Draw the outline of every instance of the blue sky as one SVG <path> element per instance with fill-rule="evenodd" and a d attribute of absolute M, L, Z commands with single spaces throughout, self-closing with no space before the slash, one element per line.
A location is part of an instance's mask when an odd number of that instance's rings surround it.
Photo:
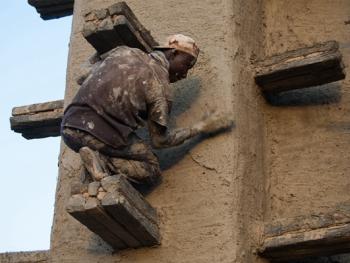
<path fill-rule="evenodd" d="M 0 222 L 0 252 L 49 249 L 49 244 L 54 204 L 54 197 L 58 172 L 57 168 L 60 139 L 56 137 L 38 140 L 27 140 L 10 130 L 9 119 L 12 107 L 60 99 L 64 97 L 66 68 L 72 16 L 54 20 L 45 21 L 40 18 L 35 9 L 22 0 L 12 0 L 3 2 L 0 14 L 1 27 L 0 32 L 0 52 L 1 56 L 0 65 L 1 86 L 0 109 L 0 144 L 1 170 L 0 177 L 1 181 L 0 200 L 1 213 Z"/>

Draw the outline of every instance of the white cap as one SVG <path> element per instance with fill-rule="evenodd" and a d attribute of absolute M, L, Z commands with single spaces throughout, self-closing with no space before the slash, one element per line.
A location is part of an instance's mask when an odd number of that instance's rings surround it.
<path fill-rule="evenodd" d="M 157 46 L 153 48 L 158 49 L 172 49 L 172 48 L 177 50 L 182 51 L 191 55 L 195 58 L 197 58 L 199 53 L 199 49 L 196 44 L 194 40 L 190 37 L 180 34 L 170 35 L 166 40 L 166 42 L 161 46 Z"/>

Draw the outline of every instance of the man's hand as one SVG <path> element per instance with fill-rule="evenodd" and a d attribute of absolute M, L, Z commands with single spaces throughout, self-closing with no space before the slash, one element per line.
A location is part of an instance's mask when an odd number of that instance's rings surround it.
<path fill-rule="evenodd" d="M 201 133 L 204 134 L 211 134 L 219 132 L 227 129 L 232 127 L 233 125 L 233 120 L 226 114 L 215 112 L 213 113 L 212 113 L 202 121 L 199 122 L 193 126 L 192 126 L 191 130 L 191 134 L 196 135 Z"/>
<path fill-rule="evenodd" d="M 156 148 L 163 148 L 175 146 L 182 144 L 186 140 L 200 134 L 213 134 L 218 132 L 223 131 L 233 126 L 233 121 L 228 115 L 216 112 L 212 113 L 202 121 L 199 122 L 191 127 L 187 128 L 180 128 L 170 131 L 168 131 L 166 127 L 163 127 L 152 121 L 149 121 L 148 126 L 152 141 L 152 145 Z"/>

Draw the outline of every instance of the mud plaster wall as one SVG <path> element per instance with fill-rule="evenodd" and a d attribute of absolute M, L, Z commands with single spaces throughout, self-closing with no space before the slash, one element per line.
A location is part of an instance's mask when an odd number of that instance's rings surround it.
<path fill-rule="evenodd" d="M 267 138 L 266 147 L 269 198 L 266 211 L 266 220 L 302 215 L 327 210 L 334 207 L 339 203 L 349 201 L 350 195 L 349 189 L 350 183 L 348 175 L 350 167 L 349 156 L 350 135 L 349 131 L 350 111 L 349 77 L 344 81 L 326 86 L 313 88 L 299 92 L 290 93 L 273 100 L 281 106 L 266 105 L 264 109 L 266 120 L 266 134 Z M 350 55 L 349 42 L 350 25 L 346 23 L 350 18 L 350 2 L 346 0 L 342 1 L 305 1 L 299 0 L 293 1 L 266 1 L 266 53 L 269 55 L 328 40 L 336 40 L 340 42 L 344 61 L 347 67 Z M 349 76 L 349 66 L 346 71 Z"/>
<path fill-rule="evenodd" d="M 275 219 L 331 211 L 337 204 L 348 201 L 347 184 L 349 122 L 347 115 L 349 97 L 347 93 L 348 81 L 306 91 L 296 92 L 274 98 L 268 103 L 264 100 L 253 82 L 253 60 L 257 58 L 293 49 L 325 40 L 339 40 L 345 63 L 349 57 L 347 36 L 349 28 L 349 5 L 348 1 L 261 1 L 171 1 L 154 0 L 140 3 L 136 1 L 127 1 L 139 18 L 158 40 L 174 32 L 190 34 L 197 40 L 202 51 L 197 65 L 189 79 L 175 86 L 177 97 L 174 114 L 177 118 L 176 126 L 190 125 L 210 108 L 231 112 L 235 120 L 235 128 L 232 132 L 199 143 L 194 142 L 181 148 L 164 152 L 160 157 L 164 171 L 164 182 L 146 197 L 159 211 L 161 222 L 162 243 L 161 247 L 124 251 L 111 255 L 108 247 L 99 239 L 66 214 L 64 208 L 69 195 L 70 184 L 79 177 L 80 163 L 78 156 L 62 145 L 59 178 L 51 245 L 51 262 L 266 262 L 255 257 L 254 251 L 260 239 L 262 221 L 269 222 Z M 80 15 L 87 10 L 109 6 L 113 1 L 92 0 L 88 1 L 78 0 L 75 4 L 75 15 L 71 40 L 67 79 L 66 104 L 71 100 L 78 88 L 74 81 L 84 70 L 84 63 L 94 50 L 81 37 L 82 20 Z M 298 262 L 348 262 L 346 256 L 308 260 Z"/>
<path fill-rule="evenodd" d="M 165 169 L 163 183 L 146 197 L 159 212 L 162 243 L 161 247 L 122 251 L 113 255 L 104 243 L 67 214 L 64 208 L 69 196 L 70 184 L 79 177 L 81 167 L 79 157 L 62 144 L 54 220 L 51 239 L 51 262 L 230 262 L 256 262 L 252 251 L 259 239 L 259 222 L 262 218 L 262 209 L 264 180 L 262 170 L 262 118 L 259 108 L 262 101 L 253 80 L 251 60 L 260 49 L 261 1 L 195 0 L 168 0 L 136 1 L 126 1 L 145 25 L 159 41 L 168 35 L 177 32 L 191 35 L 197 40 L 201 50 L 200 58 L 189 79 L 176 85 L 177 101 L 175 113 L 177 117 L 176 126 L 186 126 L 201 118 L 205 111 L 213 108 L 232 113 L 236 126 L 233 131 L 198 143 L 194 142 L 183 147 L 163 153 L 160 158 Z M 106 7 L 115 1 L 91 0 L 76 0 L 69 56 L 65 102 L 66 106 L 79 88 L 75 81 L 84 70 L 84 64 L 93 51 L 81 35 L 83 13 L 92 9 Z"/>
<path fill-rule="evenodd" d="M 349 201 L 350 194 L 349 189 L 350 184 L 349 173 L 350 164 L 349 160 L 350 132 L 349 128 L 350 114 L 349 60 L 350 56 L 349 40 L 350 28 L 350 2 L 346 0 L 325 0 L 311 1 L 297 0 L 293 1 L 265 0 L 265 15 L 266 33 L 265 38 L 266 56 L 328 40 L 337 40 L 340 44 L 342 54 L 346 66 L 347 78 L 342 82 L 295 92 L 290 92 L 271 100 L 273 105 L 264 105 L 266 143 L 265 146 L 267 186 L 266 197 L 265 221 L 302 215 L 309 215 L 321 212 L 326 213 L 333 210 L 340 204 Z M 328 261 L 324 258 L 321 262 L 349 262 L 349 258 L 342 261 Z"/>

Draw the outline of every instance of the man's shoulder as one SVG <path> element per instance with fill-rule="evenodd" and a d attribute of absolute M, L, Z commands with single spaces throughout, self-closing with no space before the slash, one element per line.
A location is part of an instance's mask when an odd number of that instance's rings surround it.
<path fill-rule="evenodd" d="M 168 66 L 165 56 L 156 52 L 152 52 L 151 54 L 146 53 L 139 49 L 126 46 L 120 46 L 108 52 L 105 57 L 98 70 L 102 71 L 119 70 L 123 70 L 130 78 L 130 74 L 137 74 L 139 79 L 143 77 L 146 78 L 154 78 L 161 81 L 164 86 L 168 83 Z"/>
<path fill-rule="evenodd" d="M 136 56 L 144 59 L 148 59 L 148 54 L 141 50 L 136 48 L 132 48 L 127 46 L 118 46 L 110 51 L 105 55 L 107 58 L 110 57 L 129 57 Z"/>
<path fill-rule="evenodd" d="M 149 54 L 139 49 L 126 46 L 120 46 L 108 52 L 107 58 L 110 58 L 115 59 L 119 62 L 124 64 L 125 63 L 129 64 L 136 63 L 144 63 L 151 67 L 159 67 L 163 68 L 167 71 L 169 66 L 167 61 L 165 57 L 162 53 L 158 52 L 153 52 Z"/>

